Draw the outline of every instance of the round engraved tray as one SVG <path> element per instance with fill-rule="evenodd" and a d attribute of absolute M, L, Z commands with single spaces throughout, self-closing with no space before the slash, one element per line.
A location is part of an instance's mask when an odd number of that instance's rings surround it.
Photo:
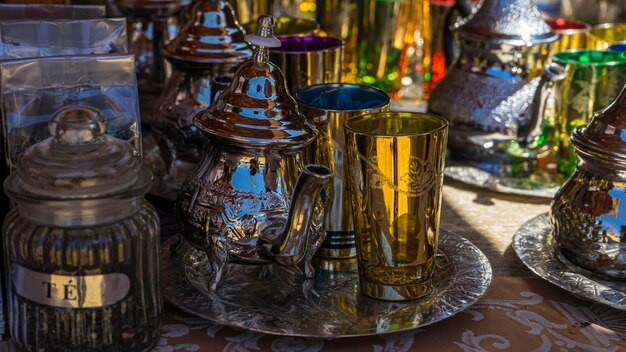
<path fill-rule="evenodd" d="M 560 251 L 556 248 L 548 215 L 542 214 L 527 222 L 516 232 L 513 241 L 513 247 L 518 256 L 526 266 L 536 274 L 553 284 L 581 298 L 604 304 L 622 310 L 626 310 L 626 281 L 612 280 L 590 272 L 575 265 L 562 255 Z"/>
<path fill-rule="evenodd" d="M 216 293 L 210 293 L 206 288 L 206 255 L 185 245 L 174 254 L 170 253 L 168 245 L 172 239 L 162 247 L 162 276 L 165 298 L 174 305 L 185 312 L 204 318 L 214 323 L 270 334 L 311 337 L 349 337 L 388 333 L 421 327 L 450 317 L 472 305 L 486 292 L 491 282 L 492 272 L 488 259 L 477 247 L 463 237 L 441 230 L 436 261 L 436 271 L 433 278 L 434 287 L 431 293 L 422 299 L 405 302 L 388 302 L 375 300 L 359 294 L 356 260 L 321 261 L 316 264 L 317 274 L 315 280 L 303 280 L 300 273 L 273 265 L 250 266 L 231 264 L 224 276 Z M 341 267 L 350 269 L 341 272 Z M 337 270 L 329 270 L 334 265 Z"/>
<path fill-rule="evenodd" d="M 552 199 L 561 186 L 555 183 L 551 184 L 546 184 L 526 178 L 520 178 L 496 176 L 478 168 L 471 166 L 454 165 L 445 167 L 444 175 L 454 180 L 473 186 L 507 194 L 522 195 Z"/>

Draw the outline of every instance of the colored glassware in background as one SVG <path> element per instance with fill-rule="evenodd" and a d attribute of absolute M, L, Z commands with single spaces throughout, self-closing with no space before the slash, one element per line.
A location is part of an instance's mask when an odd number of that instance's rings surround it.
<path fill-rule="evenodd" d="M 256 32 L 256 21 L 259 16 L 264 15 L 269 15 L 274 16 L 276 25 L 275 32 L 276 37 L 300 35 L 314 35 L 318 27 L 315 21 L 315 0 L 228 0 L 235 9 L 239 22 L 242 23 L 247 33 L 252 33 Z"/>
<path fill-rule="evenodd" d="M 626 52 L 626 42 L 618 42 L 620 43 L 616 43 L 609 46 L 608 49 L 610 51 L 622 52 Z"/>
<path fill-rule="evenodd" d="M 411 113 L 391 113 L 367 114 L 351 118 L 344 124 L 347 150 L 347 169 L 357 244 L 361 293 L 374 298 L 393 301 L 399 301 L 419 298 L 427 294 L 433 285 L 430 279 L 433 272 L 438 239 L 444 164 L 448 126 L 445 120 L 434 115 Z"/>
<path fill-rule="evenodd" d="M 358 24 L 354 29 L 359 33 L 357 46 L 359 55 L 357 66 L 358 82 L 376 86 L 389 92 L 393 98 L 414 101 L 427 99 L 434 86 L 445 74 L 447 65 L 451 63 L 453 53 L 445 54 L 446 45 L 453 46 L 451 38 L 447 44 L 444 35 L 456 21 L 469 14 L 479 4 L 478 0 L 465 0 L 455 5 L 455 0 L 365 0 L 358 2 Z M 372 32 L 363 34 L 363 30 Z"/>
<path fill-rule="evenodd" d="M 573 18 L 591 24 L 609 23 L 622 22 L 626 21 L 626 1 L 620 0 L 560 0 L 558 5 L 558 14 L 554 17 Z M 542 2 L 549 2 L 554 3 L 556 0 L 542 0 Z M 557 14 L 556 9 L 550 13 Z"/>
<path fill-rule="evenodd" d="M 587 47 L 590 49 L 603 50 L 607 49 L 610 44 L 618 42 L 626 41 L 626 23 L 606 23 L 592 27 L 587 39 L 588 43 Z"/>
<path fill-rule="evenodd" d="M 422 48 L 423 52 L 421 70 L 423 74 L 423 99 L 428 99 L 431 91 L 436 83 L 443 78 L 447 67 L 446 60 L 444 53 L 444 37 L 443 37 L 445 22 L 445 14 L 454 3 L 454 0 L 431 0 L 423 2 L 423 19 L 421 23 L 421 32 L 423 43 Z"/>
<path fill-rule="evenodd" d="M 279 38 L 282 46 L 270 49 L 270 60 L 274 63 L 282 70 L 285 75 L 287 87 L 292 93 L 303 87 L 316 84 L 341 82 L 341 72 L 343 42 L 339 39 L 330 37 L 308 36 L 301 37 L 297 36 Z"/>
<path fill-rule="evenodd" d="M 576 159 L 570 140 L 571 135 L 575 128 L 586 125 L 594 112 L 606 107 L 616 98 L 626 81 L 626 53 L 588 50 L 573 50 L 558 53 L 552 56 L 553 62 L 565 68 L 566 78 L 556 83 L 554 91 L 555 97 L 557 124 L 556 136 L 557 140 L 557 166 L 560 173 L 566 176 L 570 175 L 575 171 Z"/>
<path fill-rule="evenodd" d="M 315 20 L 309 19 L 295 18 L 282 16 L 276 18 L 276 29 L 275 36 L 279 38 L 290 36 L 307 36 L 316 34 L 319 27 Z M 256 22 L 251 22 L 243 24 L 243 26 L 247 33 L 255 33 L 257 28 Z"/>
<path fill-rule="evenodd" d="M 358 34 L 358 82 L 364 84 L 375 86 L 387 92 L 395 99 L 400 98 L 400 92 L 403 78 L 416 79 L 416 75 L 406 75 L 405 69 L 417 64 L 419 60 L 417 46 L 417 42 L 419 31 L 419 22 L 423 16 L 422 11 L 423 0 L 359 0 L 357 4 Z M 421 97 L 420 91 L 414 95 Z"/>
<path fill-rule="evenodd" d="M 559 39 L 554 43 L 552 44 L 551 53 L 555 53 L 566 50 L 575 49 L 582 49 L 586 48 L 586 39 L 587 35 L 591 29 L 591 26 L 582 22 L 560 18 L 549 20 L 546 22 L 551 26 L 552 31 L 560 35 Z"/>
<path fill-rule="evenodd" d="M 479 4 L 479 0 L 467 0 L 454 2 L 456 0 L 423 0 L 423 13 L 420 30 L 421 32 L 421 40 L 422 60 L 421 65 L 418 65 L 418 71 L 422 73 L 423 77 L 423 100 L 428 99 L 433 88 L 444 76 L 447 68 L 452 62 L 456 53 L 454 51 L 452 37 L 449 33 L 452 26 L 459 20 L 471 14 L 472 9 L 475 9 Z"/>
<path fill-rule="evenodd" d="M 344 46 L 342 64 L 342 77 L 341 81 L 347 83 L 356 83 L 357 79 L 357 34 L 358 30 L 357 11 L 357 0 L 317 0 L 316 7 L 316 20 L 320 26 L 320 30 L 326 34 L 344 41 Z"/>
<path fill-rule="evenodd" d="M 260 15 L 271 15 L 275 17 L 282 17 L 315 19 L 316 4 L 316 0 L 228 0 L 235 9 L 238 15 L 238 19 L 242 24 L 254 23 Z"/>
<path fill-rule="evenodd" d="M 332 181 L 325 186 L 323 200 L 325 204 L 325 212 L 324 225 L 326 232 L 325 240 L 317 254 L 329 258 L 347 258 L 356 256 L 356 250 L 351 208 L 347 187 L 346 153 L 344 131 L 343 127 L 346 120 L 351 117 L 369 113 L 388 111 L 390 99 L 386 93 L 373 87 L 350 84 L 333 83 L 309 86 L 297 91 L 295 96 L 301 112 L 309 122 L 317 127 L 319 133 L 311 149 L 311 162 L 329 167 L 333 172 Z"/>

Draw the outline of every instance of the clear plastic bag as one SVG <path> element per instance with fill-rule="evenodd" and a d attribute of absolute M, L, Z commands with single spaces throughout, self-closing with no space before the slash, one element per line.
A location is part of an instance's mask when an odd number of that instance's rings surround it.
<path fill-rule="evenodd" d="M 0 20 L 33 20 L 56 19 L 96 19 L 106 17 L 106 6 L 84 5 L 65 5 L 49 4 L 45 5 L 41 4 L 0 4 Z"/>
<path fill-rule="evenodd" d="M 118 53 L 128 53 L 126 22 L 125 18 L 112 18 L 110 19 L 71 20 L 54 20 L 36 21 L 32 20 L 18 21 L 0 21 L 0 59 L 7 59 L 48 56 Z"/>
<path fill-rule="evenodd" d="M 91 55 L 36 58 L 0 61 L 1 120 L 3 135 L 3 146 L 7 169 L 12 170 L 23 151 L 32 145 L 50 136 L 47 124 L 52 113 L 65 106 L 72 105 L 89 105 L 100 109 L 104 114 L 107 121 L 107 134 L 129 141 L 134 147 L 137 155 L 141 155 L 141 136 L 136 77 L 134 69 L 134 56 L 126 54 L 105 54 L 101 55 Z"/>

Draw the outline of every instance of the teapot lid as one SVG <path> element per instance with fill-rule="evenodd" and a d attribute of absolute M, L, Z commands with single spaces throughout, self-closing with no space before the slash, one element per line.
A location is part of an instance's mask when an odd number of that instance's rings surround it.
<path fill-rule="evenodd" d="M 577 151 L 599 156 L 607 156 L 610 158 L 626 160 L 626 85 L 624 85 L 622 91 L 613 103 L 603 110 L 594 114 L 589 124 L 585 126 L 581 126 L 574 130 L 571 140 Z"/>
<path fill-rule="evenodd" d="M 224 0 L 205 0 L 197 2 L 193 5 L 191 18 L 180 31 L 176 38 L 164 46 L 164 56 L 174 63 L 178 62 L 185 63 L 207 64 L 233 62 L 241 62 L 249 58 L 253 53 L 245 39 L 245 32 L 236 19 L 232 6 Z"/>
<path fill-rule="evenodd" d="M 270 146 L 282 148 L 297 148 L 312 141 L 318 133 L 299 112 L 296 102 L 287 89 L 284 75 L 279 68 L 269 61 L 269 47 L 279 47 L 282 43 L 273 35 L 274 19 L 270 16 L 259 16 L 257 33 L 247 35 L 246 40 L 255 47 L 252 59 L 242 64 L 236 72 L 229 87 L 221 93 L 214 104 L 194 116 L 194 124 L 210 138 L 223 141 L 241 147 L 262 147 Z"/>
<path fill-rule="evenodd" d="M 88 106 L 69 106 L 56 111 L 49 120 L 49 129 L 52 136 L 26 150 L 18 161 L 16 171 L 10 174 L 5 183 L 5 190 L 14 199 L 78 200 L 83 199 L 103 198 L 127 192 L 139 191 L 145 193 L 150 184 L 152 176 L 148 170 L 142 166 L 139 158 L 133 155 L 133 147 L 127 142 L 105 134 L 106 128 L 104 116 L 98 109 Z"/>
<path fill-rule="evenodd" d="M 477 12 L 459 23 L 456 29 L 460 36 L 473 38 L 477 40 L 507 43 L 514 45 L 530 45 L 554 42 L 559 38 L 558 34 L 552 32 L 551 28 L 543 19 L 541 14 L 536 5 L 534 0 L 484 0 Z"/>

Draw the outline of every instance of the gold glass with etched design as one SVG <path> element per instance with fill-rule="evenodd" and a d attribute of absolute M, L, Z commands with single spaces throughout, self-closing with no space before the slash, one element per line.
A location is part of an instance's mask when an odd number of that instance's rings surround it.
<path fill-rule="evenodd" d="M 557 142 L 557 169 L 561 175 L 570 176 L 576 169 L 576 156 L 570 139 L 575 128 L 587 124 L 594 112 L 601 110 L 606 107 L 615 99 L 626 82 L 626 53 L 592 50 L 568 50 L 552 55 L 552 62 L 561 66 L 566 78 L 555 83 L 554 88 L 554 96 L 556 116 L 558 128 L 556 132 Z"/>
<path fill-rule="evenodd" d="M 434 264 L 437 247 L 444 163 L 448 130 L 448 123 L 443 119 L 431 114 L 398 112 L 383 112 L 363 115 L 351 118 L 344 125 L 348 158 L 349 189 L 352 197 L 352 207 L 357 245 L 357 253 L 361 290 L 363 294 L 378 299 L 396 301 L 415 299 L 427 295 L 432 286 L 430 279 L 434 270 Z"/>
<path fill-rule="evenodd" d="M 587 37 L 587 47 L 590 49 L 605 50 L 612 44 L 626 40 L 626 23 L 604 23 L 592 27 L 592 28 Z"/>

